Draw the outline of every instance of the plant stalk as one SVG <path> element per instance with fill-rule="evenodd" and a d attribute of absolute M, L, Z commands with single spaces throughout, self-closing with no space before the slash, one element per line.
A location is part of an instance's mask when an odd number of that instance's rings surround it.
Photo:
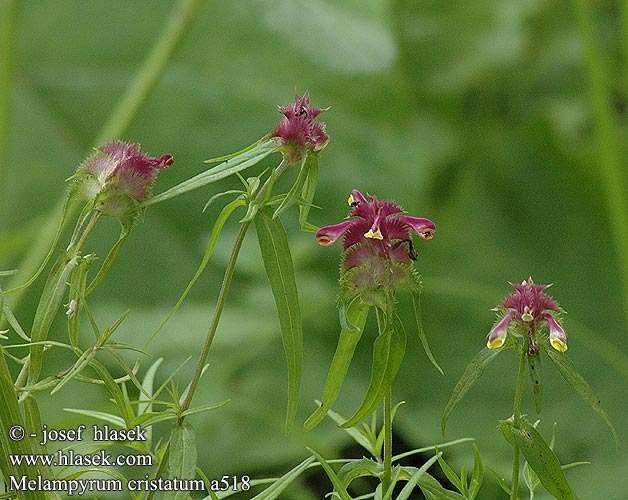
<path fill-rule="evenodd" d="M 212 344 L 214 339 L 226 300 L 227 295 L 233 276 L 238 256 L 247 231 L 251 221 L 246 221 L 241 224 L 240 230 L 237 235 L 223 279 L 217 300 L 216 306 L 212 320 L 193 376 L 185 399 L 181 406 L 181 412 L 188 410 L 190 406 Z M 263 202 L 272 186 L 276 180 L 285 170 L 290 164 L 284 161 L 282 161 L 277 168 L 273 171 L 256 196 L 254 202 Z M 183 421 L 181 416 L 178 421 L 180 426 Z"/>
<path fill-rule="evenodd" d="M 529 338 L 527 338 L 524 344 L 524 348 L 521 352 L 520 357 L 517 378 L 513 408 L 513 424 L 514 428 L 519 429 L 521 426 L 521 409 L 520 411 L 526 362 L 526 353 L 529 343 Z M 517 500 L 518 498 L 517 494 L 519 485 L 519 472 L 520 466 L 519 459 L 520 451 L 516 439 L 513 442 L 513 469 L 512 473 L 511 500 Z"/>
<path fill-rule="evenodd" d="M 391 485 L 392 477 L 392 422 L 391 399 L 392 399 L 391 388 L 389 387 L 383 399 L 384 413 L 384 454 L 383 461 L 384 473 L 382 479 L 382 494 L 386 494 Z"/>

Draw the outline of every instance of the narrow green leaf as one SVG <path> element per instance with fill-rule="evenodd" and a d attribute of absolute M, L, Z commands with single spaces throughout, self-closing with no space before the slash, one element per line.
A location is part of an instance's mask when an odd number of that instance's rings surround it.
<path fill-rule="evenodd" d="M 263 137 L 246 147 L 239 151 L 222 156 L 204 160 L 204 163 L 221 163 L 234 158 L 237 156 L 242 155 L 252 150 L 258 146 L 262 142 L 267 138 Z"/>
<path fill-rule="evenodd" d="M 154 380 L 157 370 L 163 361 L 164 358 L 158 358 L 148 369 L 142 381 L 142 385 L 146 392 L 140 392 L 139 397 L 140 402 L 138 405 L 138 415 L 143 413 L 152 411 L 152 403 L 150 402 L 153 395 Z"/>
<path fill-rule="evenodd" d="M 392 457 L 392 461 L 395 462 L 412 455 L 428 452 L 433 452 L 436 448 L 440 449 L 449 447 L 468 442 L 472 442 L 475 440 L 472 438 L 462 438 L 460 439 L 454 440 L 439 444 L 421 448 L 415 449 L 396 455 Z"/>
<path fill-rule="evenodd" d="M 126 427 L 125 421 L 120 417 L 109 413 L 92 410 L 87 410 L 71 408 L 63 408 L 63 410 L 67 412 L 86 416 L 110 423 L 121 428 Z"/>
<path fill-rule="evenodd" d="M 450 416 L 459 403 L 466 394 L 480 377 L 483 373 L 488 365 L 503 349 L 492 349 L 484 348 L 474 357 L 465 370 L 465 371 L 457 384 L 454 388 L 450 399 L 445 408 L 441 423 L 441 431 L 443 436 L 445 436 L 447 422 Z"/>
<path fill-rule="evenodd" d="M 352 500 L 346 489 L 340 480 L 338 476 L 327 462 L 319 453 L 308 447 L 308 451 L 314 455 L 326 473 L 333 485 L 335 494 L 342 500 Z"/>
<path fill-rule="evenodd" d="M 373 359 L 370 384 L 361 406 L 349 420 L 341 426 L 345 428 L 354 426 L 373 412 L 382 400 L 384 394 L 392 384 L 401 365 L 406 350 L 406 333 L 400 320 L 395 316 L 392 325 L 375 339 L 373 350 Z"/>
<path fill-rule="evenodd" d="M 285 428 L 285 432 L 288 433 L 294 420 L 298 401 L 302 366 L 303 347 L 301 314 L 295 277 L 287 236 L 279 219 L 273 219 L 264 210 L 260 210 L 254 220 L 265 270 L 270 283 L 276 306 L 280 324 L 288 372 L 288 404 Z"/>
<path fill-rule="evenodd" d="M 306 161 L 308 164 L 307 177 L 303 186 L 302 192 L 302 196 L 304 203 L 300 204 L 299 222 L 303 231 L 315 232 L 318 229 L 307 221 L 310 209 L 312 205 L 316 191 L 318 180 L 318 154 L 309 154 Z"/>
<path fill-rule="evenodd" d="M 412 297 L 413 306 L 416 318 L 418 335 L 424 350 L 430 361 L 437 370 L 443 375 L 445 374 L 442 369 L 439 365 L 432 353 L 426 336 L 423 328 L 422 321 L 422 317 L 420 301 L 420 294 L 413 294 Z"/>
<path fill-rule="evenodd" d="M 538 354 L 534 355 L 526 354 L 528 364 L 530 377 L 532 384 L 535 406 L 535 410 L 538 415 L 541 412 L 542 402 L 542 381 L 541 358 Z"/>
<path fill-rule="evenodd" d="M 295 182 L 289 191 L 285 196 L 279 206 L 274 212 L 272 217 L 275 218 L 279 216 L 292 206 L 298 199 L 308 176 L 308 170 L 310 165 L 307 160 L 309 155 L 302 159 L 302 161 L 299 173 Z"/>
<path fill-rule="evenodd" d="M 217 181 L 243 170 L 258 163 L 277 150 L 278 144 L 277 139 L 267 139 L 259 142 L 252 148 L 243 150 L 241 153 L 226 160 L 215 167 L 201 173 L 179 184 L 164 192 L 146 200 L 141 206 L 149 206 L 166 200 Z"/>
<path fill-rule="evenodd" d="M 341 332 L 338 343 L 329 371 L 325 385 L 321 405 L 305 422 L 303 427 L 307 431 L 315 427 L 325 416 L 335 401 L 338 395 L 352 359 L 357 345 L 361 337 L 367 318 L 369 307 L 359 298 L 350 303 L 346 310 L 346 320 Z"/>
<path fill-rule="evenodd" d="M 455 472 L 446 462 L 440 455 L 437 460 L 442 470 L 446 477 L 459 491 L 463 491 L 461 480 Z"/>
<path fill-rule="evenodd" d="M 359 460 L 353 460 L 344 465 L 338 472 L 338 477 L 344 486 L 348 487 L 353 480 L 359 477 L 380 477 L 383 472 L 383 466 L 370 459 L 363 458 Z"/>
<path fill-rule="evenodd" d="M 4 349 L 0 346 L 0 399 L 1 403 L 0 408 L 0 456 L 0 465 L 3 477 L 7 478 L 12 475 L 18 478 L 25 475 L 32 478 L 42 475 L 43 471 L 34 466 L 27 465 L 23 463 L 14 466 L 7 460 L 8 454 L 25 455 L 31 455 L 36 453 L 31 440 L 28 435 L 31 430 L 23 417 L 18 404 L 13 383 L 4 356 Z M 18 500 L 46 500 L 45 492 L 20 491 L 17 496 Z M 14 426 L 20 426 L 24 431 L 26 435 L 25 439 L 15 441 L 10 438 L 10 428 Z"/>
<path fill-rule="evenodd" d="M 34 283 L 41 274 L 54 254 L 56 249 L 56 246 L 58 242 L 64 226 L 71 210 L 71 200 L 66 199 L 63 206 L 63 214 L 61 219 L 59 222 L 50 247 L 41 264 L 32 277 L 23 284 L 4 292 L 8 295 L 22 290 L 27 288 Z"/>
<path fill-rule="evenodd" d="M 465 500 L 461 494 L 446 489 L 432 476 L 429 473 L 425 472 L 419 476 L 418 483 L 417 483 L 427 500 Z"/>
<path fill-rule="evenodd" d="M 473 500 L 478 494 L 482 484 L 484 476 L 484 468 L 480 453 L 478 448 L 475 443 L 472 443 L 473 450 L 474 456 L 474 465 L 470 483 L 469 488 L 469 500 Z"/>
<path fill-rule="evenodd" d="M 351 427 L 343 429 L 355 442 L 364 448 L 372 456 L 377 456 L 378 454 L 375 448 L 373 441 L 369 436 L 366 430 L 358 427 Z M 326 413 L 339 427 L 348 419 L 330 409 Z"/>
<path fill-rule="evenodd" d="M 0 317 L 0 325 L 2 317 L 6 318 L 8 323 L 14 330 L 19 336 L 27 342 L 31 342 L 30 338 L 25 332 L 16 318 L 13 314 L 8 304 L 4 299 L 4 292 L 0 287 L 0 302 L 1 306 Z"/>
<path fill-rule="evenodd" d="M 565 354 L 554 351 L 551 347 L 547 346 L 544 350 L 548 355 L 551 360 L 558 369 L 563 377 L 588 405 L 600 415 L 609 428 L 613 436 L 617 450 L 619 448 L 619 439 L 616 431 L 608 416 L 602 407 L 598 398 L 596 397 L 587 381 L 580 375 L 572 360 Z"/>
<path fill-rule="evenodd" d="M 231 214 L 239 207 L 245 205 L 245 200 L 238 198 L 225 206 L 221 211 L 214 224 L 208 245 L 202 260 L 196 272 L 179 299 L 157 329 L 146 342 L 145 347 L 149 344 L 176 312 L 206 267 L 213 252 L 223 227 Z"/>
<path fill-rule="evenodd" d="M 67 316 L 68 336 L 70 344 L 75 347 L 78 347 L 79 328 L 85 293 L 88 272 L 90 268 L 91 258 L 87 257 L 82 257 L 79 261 L 77 265 L 71 274 L 69 291 L 68 296 L 68 309 Z"/>
<path fill-rule="evenodd" d="M 31 430 L 42 429 L 42 423 L 39 408 L 36 400 L 32 397 L 27 397 L 23 402 L 24 409 L 26 428 Z M 40 455 L 47 454 L 48 452 L 45 446 L 41 445 L 39 439 L 33 439 L 31 445 L 33 452 Z M 53 479 L 54 475 L 51 467 L 40 464 L 39 470 L 42 477 L 46 479 Z M 49 500 L 61 500 L 61 495 L 55 491 L 47 492 Z"/>
<path fill-rule="evenodd" d="M 107 272 L 115 259 L 120 249 L 131 232 L 131 228 L 126 226 L 122 226 L 121 233 L 117 241 L 110 250 L 103 262 L 100 269 L 85 291 L 85 296 L 88 296 L 100 282 Z"/>
<path fill-rule="evenodd" d="M 506 482 L 495 470 L 490 467 L 486 466 L 487 470 L 493 475 L 495 480 L 500 487 L 504 491 L 510 496 L 511 492 L 510 488 Z M 518 500 L 518 496 L 517 499 Z"/>
<path fill-rule="evenodd" d="M 527 462 L 537 475 L 545 489 L 558 500 L 574 500 L 574 496 L 565 476 L 558 459 L 554 453 L 545 442 L 539 432 L 528 422 L 524 421 L 521 428 L 513 427 L 512 431 L 514 438 Z"/>
<path fill-rule="evenodd" d="M 196 437 L 193 427 L 186 421 L 180 427 L 176 422 L 172 427 L 170 438 L 169 472 L 170 478 L 187 479 L 194 479 L 196 475 L 197 454 Z M 165 491 L 162 500 L 184 500 L 189 498 L 189 492 L 185 491 Z"/>
<path fill-rule="evenodd" d="M 311 463 L 315 460 L 315 456 L 310 456 L 276 481 L 269 487 L 259 494 L 255 496 L 252 500 L 275 500 L 298 476 L 309 467 Z"/>
<path fill-rule="evenodd" d="M 419 483 L 423 476 L 426 472 L 437 460 L 441 461 L 441 453 L 439 453 L 424 463 L 411 477 L 398 495 L 396 500 L 407 500 L 417 484 Z"/>
<path fill-rule="evenodd" d="M 109 373 L 103 364 L 94 358 L 90 361 L 90 365 L 97 373 L 112 397 L 114 402 L 118 407 L 120 411 L 126 427 L 129 428 L 135 417 L 133 410 L 128 399 L 120 388 L 120 387 Z"/>
<path fill-rule="evenodd" d="M 33 384 L 37 382 L 42 368 L 44 346 L 40 343 L 47 339 L 48 332 L 62 302 L 68 282 L 72 272 L 78 261 L 79 256 L 70 256 L 63 254 L 57 261 L 55 265 L 51 271 L 41 296 L 39 304 L 36 311 L 31 334 L 31 338 L 33 343 L 30 348 L 30 361 L 28 377 L 28 384 Z"/>
<path fill-rule="evenodd" d="M 92 358 L 96 355 L 97 351 L 89 347 L 79 358 L 65 375 L 62 376 L 55 388 L 51 391 L 51 395 L 56 393 L 84 369 L 90 362 Z"/>

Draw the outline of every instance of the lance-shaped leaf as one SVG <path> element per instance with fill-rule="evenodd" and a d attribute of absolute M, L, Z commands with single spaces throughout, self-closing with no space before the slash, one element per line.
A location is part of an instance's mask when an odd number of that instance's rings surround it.
<path fill-rule="evenodd" d="M 558 369 L 563 377 L 588 405 L 600 415 L 609 428 L 613 436 L 617 450 L 619 447 L 619 439 L 616 431 L 608 416 L 602 407 L 599 400 L 594 393 L 587 381 L 579 374 L 574 363 L 566 354 L 557 352 L 548 346 L 544 345 L 544 350 L 554 364 Z"/>
<path fill-rule="evenodd" d="M 299 173 L 295 182 L 278 207 L 273 214 L 273 219 L 279 216 L 289 208 L 296 203 L 304 186 L 306 180 L 308 176 L 308 172 L 310 164 L 308 161 L 309 155 L 302 159 L 302 161 Z"/>
<path fill-rule="evenodd" d="M 19 336 L 27 342 L 31 341 L 30 337 L 26 333 L 21 326 L 17 319 L 13 314 L 7 302 L 4 297 L 4 292 L 0 286 L 0 325 L 5 318 L 8 323 L 14 330 Z"/>
<path fill-rule="evenodd" d="M 441 431 L 443 436 L 445 435 L 447 422 L 451 414 L 462 399 L 480 377 L 483 373 L 488 365 L 503 349 L 492 349 L 484 348 L 474 357 L 465 370 L 462 376 L 454 388 L 450 399 L 445 408 L 441 423 Z"/>
<path fill-rule="evenodd" d="M 235 156 L 227 156 L 225 161 L 215 167 L 201 173 L 181 183 L 162 193 L 152 197 L 143 202 L 142 206 L 148 206 L 174 197 L 184 193 L 204 186 L 224 178 L 241 171 L 260 162 L 265 158 L 277 150 L 278 144 L 278 140 L 273 138 L 259 141 L 251 148 L 247 148 Z"/>
<path fill-rule="evenodd" d="M 340 335 L 337 347 L 328 374 L 320 407 L 305 421 L 303 428 L 307 431 L 313 428 L 323 419 L 334 403 L 338 395 L 353 357 L 357 345 L 361 337 L 368 314 L 369 307 L 358 297 L 349 304 L 345 311 L 345 320 Z"/>
<path fill-rule="evenodd" d="M 420 295 L 418 294 L 414 295 L 413 293 L 412 298 L 414 311 L 417 324 L 418 335 L 421 342 L 424 350 L 430 361 L 437 370 L 443 375 L 444 373 L 442 369 L 439 365 L 432 353 L 426 336 L 422 324 L 422 317 L 420 301 Z"/>
<path fill-rule="evenodd" d="M 68 295 L 68 301 L 67 320 L 69 343 L 73 346 L 78 348 L 79 328 L 87 280 L 87 275 L 90 268 L 91 260 L 91 256 L 86 256 L 81 258 L 72 273 L 70 281 L 70 287 Z"/>
<path fill-rule="evenodd" d="M 309 212 L 313 202 L 317 187 L 318 179 L 318 154 L 309 154 L 306 161 L 309 166 L 307 172 L 307 177 L 303 186 L 302 193 L 303 202 L 300 206 L 299 222 L 302 230 L 314 232 L 318 229 L 307 221 Z"/>
<path fill-rule="evenodd" d="M 195 431 L 187 421 L 180 427 L 176 422 L 172 427 L 170 438 L 169 473 L 171 478 L 184 479 L 194 479 L 196 475 L 197 451 Z M 189 498 L 189 491 L 165 491 L 162 500 L 184 500 Z"/>
<path fill-rule="evenodd" d="M 314 462 L 315 458 L 314 456 L 310 456 L 300 464 L 280 478 L 275 481 L 272 485 L 262 492 L 251 499 L 253 500 L 275 500 L 296 478 Z"/>
<path fill-rule="evenodd" d="M 62 303 L 67 284 L 74 268 L 78 261 L 79 256 L 70 256 L 63 254 L 58 260 L 52 269 L 44 288 L 39 304 L 36 311 L 31 334 L 31 338 L 33 343 L 30 348 L 30 361 L 28 377 L 28 385 L 36 383 L 40 375 L 43 359 L 43 355 L 44 347 L 43 343 L 47 338 L 48 332 L 50 328 L 58 310 Z"/>
<path fill-rule="evenodd" d="M 352 500 L 351 496 L 347 492 L 345 487 L 342 483 L 338 476 L 335 472 L 323 457 L 317 452 L 311 448 L 307 448 L 309 452 L 313 454 L 316 458 L 328 476 L 334 487 L 335 496 L 339 497 L 342 500 Z"/>
<path fill-rule="evenodd" d="M 356 412 L 342 427 L 347 428 L 355 425 L 368 416 L 375 410 L 392 384 L 401 365 L 405 353 L 406 343 L 406 333 L 400 320 L 396 316 L 391 325 L 376 338 L 373 348 L 373 359 L 370 383 L 362 404 Z"/>
<path fill-rule="evenodd" d="M 302 365 L 302 355 L 303 347 L 301 315 L 297 289 L 292 260 L 285 231 L 279 219 L 274 219 L 261 209 L 254 219 L 263 262 L 271 287 L 278 313 L 287 365 L 288 375 L 288 402 L 285 432 L 288 433 L 295 417 L 299 394 Z"/>
<path fill-rule="evenodd" d="M 146 343 L 147 346 L 177 311 L 198 279 L 205 269 L 213 252 L 223 227 L 225 223 L 236 208 L 246 205 L 244 198 L 238 197 L 224 207 L 221 211 L 214 224 L 208 245 L 202 260 L 197 270 L 179 299 L 157 329 L 151 336 Z"/>
<path fill-rule="evenodd" d="M 85 296 L 90 294 L 100 282 L 107 272 L 115 259 L 119 251 L 129 235 L 131 231 L 132 227 L 126 226 L 122 226 L 121 233 L 117 241 L 110 250 L 97 274 L 87 288 L 85 292 Z"/>
<path fill-rule="evenodd" d="M 543 439 L 539 432 L 527 421 L 523 421 L 520 429 L 513 426 L 512 431 L 514 439 L 530 467 L 534 470 L 545 489 L 558 500 L 574 500 L 574 495 L 568 483 L 558 458 Z"/>
<path fill-rule="evenodd" d="M 0 399 L 2 403 L 0 407 L 0 456 L 0 465 L 3 477 L 8 478 L 11 474 L 17 478 L 24 476 L 34 478 L 43 473 L 36 466 L 28 465 L 23 461 L 16 465 L 11 464 L 7 459 L 9 454 L 20 455 L 31 455 L 36 453 L 28 436 L 24 439 L 16 440 L 10 439 L 10 429 L 15 426 L 21 427 L 27 435 L 30 430 L 21 413 L 15 393 L 15 389 L 4 356 L 4 350 L 0 346 Z M 17 500 L 46 500 L 45 492 L 32 491 L 18 491 Z"/>

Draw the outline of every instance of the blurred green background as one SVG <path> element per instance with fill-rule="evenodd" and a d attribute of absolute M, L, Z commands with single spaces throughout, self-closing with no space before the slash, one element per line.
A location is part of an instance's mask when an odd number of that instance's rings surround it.
<path fill-rule="evenodd" d="M 432 242 L 416 241 L 424 287 L 422 297 L 424 325 L 434 353 L 447 373 L 442 377 L 431 367 L 414 336 L 394 388 L 394 399 L 407 401 L 395 420 L 399 450 L 442 442 L 439 420 L 452 389 L 471 357 L 482 348 L 495 316 L 490 310 L 510 292 L 510 284 L 532 276 L 537 283 L 554 283 L 551 293 L 569 314 L 565 319 L 569 353 L 602 401 L 624 444 L 618 453 L 602 420 L 569 388 L 549 362 L 544 362 L 545 394 L 540 429 L 547 438 L 558 421 L 556 451 L 562 462 L 591 461 L 566 473 L 579 498 L 625 500 L 628 494 L 627 336 L 624 228 L 627 43 L 626 2 L 511 0 L 239 0 L 202 1 L 187 32 L 154 89 L 121 138 L 138 143 L 151 155 L 174 154 L 175 166 L 159 175 L 156 194 L 206 169 L 201 160 L 240 149 L 268 132 L 280 118 L 275 106 L 292 101 L 295 91 L 309 91 L 313 105 L 332 108 L 322 116 L 332 140 L 320 158 L 320 184 L 310 221 L 320 226 L 338 222 L 347 214 L 346 197 L 353 188 L 397 201 L 412 215 L 433 219 L 438 229 Z M 6 150 L 0 161 L 0 269 L 18 268 L 65 194 L 67 180 L 87 153 L 167 23 L 177 1 L 0 1 L 4 13 L 15 3 L 14 34 L 4 29 L 12 49 L 11 102 L 1 109 Z M 306 456 L 305 445 L 313 446 L 330 458 L 342 452 L 362 456 L 330 420 L 306 435 L 299 428 L 319 397 L 340 329 L 335 304 L 339 247 L 319 248 L 311 234 L 301 233 L 294 212 L 284 217 L 294 258 L 304 318 L 305 362 L 300 410 L 295 431 L 284 437 L 286 373 L 275 310 L 253 233 L 247 235 L 225 312 L 195 404 L 232 400 L 227 406 L 193 420 L 199 436 L 200 465 L 209 477 L 245 473 L 254 478 L 283 474 Z M 116 337 L 141 347 L 176 301 L 201 260 L 220 202 L 202 214 L 204 202 L 219 191 L 238 188 L 238 180 L 230 179 L 149 208 L 90 303 L 103 327 L 132 308 Z M 508 478 L 512 451 L 496 429 L 497 420 L 511 416 L 516 362 L 512 351 L 499 357 L 451 418 L 447 438 L 475 437 L 487 464 Z M 152 359 L 163 357 L 162 380 L 187 357 L 193 357 L 177 377 L 181 387 L 189 380 L 206 331 L 237 225 L 236 218 L 228 223 L 209 267 L 179 312 L 148 348 Z M 67 407 L 110 409 L 106 394 L 72 383 L 52 398 L 44 398 L 43 422 L 59 427 L 82 422 L 59 409 Z M 335 409 L 348 415 L 358 406 L 368 384 L 373 324 L 358 351 Z M 102 257 L 118 236 L 117 223 L 106 221 L 88 249 Z M 29 327 L 41 279 L 15 313 Z M 322 497 L 310 487 L 319 480 L 311 476 L 285 497 L 305 500 Z M 472 465 L 471 447 L 464 444 L 446 453 L 454 466 Z M 489 476 L 480 498 L 506 498 Z M 409 331 L 415 330 L 407 301 L 401 300 L 401 312 Z M 536 419 L 528 383 L 523 410 Z M 62 321 L 51 335 L 63 339 Z M 291 180 L 286 174 L 280 181 L 286 190 Z"/>

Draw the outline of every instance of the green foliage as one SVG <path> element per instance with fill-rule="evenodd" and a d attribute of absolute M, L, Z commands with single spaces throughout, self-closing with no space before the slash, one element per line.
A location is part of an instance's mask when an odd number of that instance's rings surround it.
<path fill-rule="evenodd" d="M 503 349 L 492 349 L 484 348 L 477 354 L 468 365 L 460 379 L 454 388 L 451 396 L 446 406 L 442 417 L 441 426 L 441 431 L 444 437 L 448 419 L 454 410 L 466 394 L 482 375 L 488 365 Z"/>
<path fill-rule="evenodd" d="M 169 441 L 170 445 L 169 466 L 169 473 L 171 478 L 188 479 L 193 479 L 196 477 L 197 455 L 197 450 L 196 435 L 192 426 L 187 421 L 182 426 L 177 423 L 173 424 Z M 189 498 L 189 493 L 186 491 L 167 491 L 162 495 L 163 500 L 181 500 Z"/>
<path fill-rule="evenodd" d="M 309 430 L 316 426 L 325 416 L 331 408 L 339 393 L 355 351 L 357 345 L 362 335 L 368 313 L 369 307 L 358 297 L 349 304 L 346 310 L 341 310 L 341 316 L 344 324 L 339 337 L 337 348 L 331 363 L 324 389 L 321 406 L 304 422 L 304 429 Z"/>
<path fill-rule="evenodd" d="M 288 371 L 288 406 L 285 429 L 286 435 L 289 431 L 295 418 L 298 401 L 302 369 L 303 339 L 301 315 L 292 259 L 290 252 L 286 233 L 279 219 L 272 218 L 263 210 L 258 212 L 254 220 L 263 261 L 275 300 L 280 324 Z"/>
<path fill-rule="evenodd" d="M 376 338 L 373 345 L 373 358 L 370 382 L 362 403 L 354 415 L 341 425 L 345 428 L 354 426 L 373 413 L 391 387 L 403 360 L 406 347 L 406 332 L 400 320 L 396 317 L 385 326 L 381 324 L 384 320 L 381 318 L 382 314 L 378 312 L 380 327 L 380 333 Z"/>
<path fill-rule="evenodd" d="M 617 448 L 619 451 L 619 439 L 614 426 L 602 407 L 598 398 L 596 397 L 587 381 L 580 375 L 574 363 L 568 356 L 563 353 L 560 354 L 556 353 L 550 348 L 546 348 L 546 352 L 551 360 L 558 369 L 563 377 L 567 382 L 582 398 L 588 405 L 600 415 L 610 430 L 614 439 Z"/>
<path fill-rule="evenodd" d="M 539 432 L 528 422 L 524 421 L 521 428 L 512 427 L 512 431 L 514 438 L 527 462 L 537 475 L 545 489 L 558 500 L 574 500 L 574 495 L 567 481 L 562 468 L 558 459 L 552 450 L 545 442 Z"/>

